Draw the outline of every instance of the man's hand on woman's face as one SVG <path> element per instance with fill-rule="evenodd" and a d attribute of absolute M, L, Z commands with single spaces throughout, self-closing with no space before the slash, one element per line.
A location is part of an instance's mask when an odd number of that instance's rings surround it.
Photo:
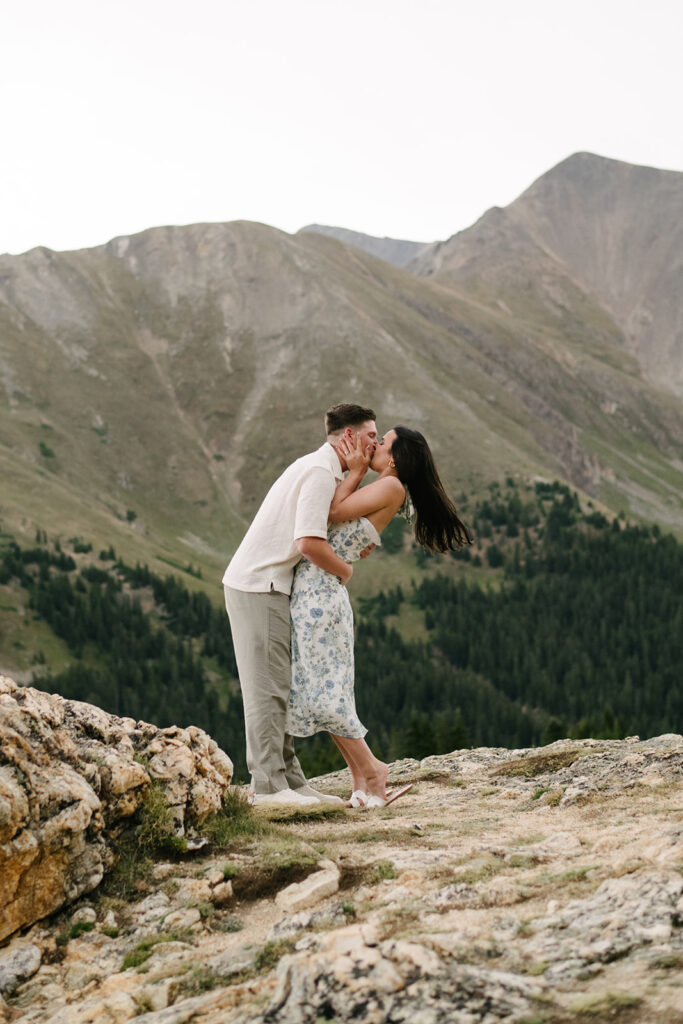
<path fill-rule="evenodd" d="M 364 449 L 361 440 L 360 435 L 357 431 L 352 438 L 342 435 L 338 446 L 341 454 L 345 461 L 349 470 L 366 472 L 370 465 L 375 446 L 371 442 Z"/>

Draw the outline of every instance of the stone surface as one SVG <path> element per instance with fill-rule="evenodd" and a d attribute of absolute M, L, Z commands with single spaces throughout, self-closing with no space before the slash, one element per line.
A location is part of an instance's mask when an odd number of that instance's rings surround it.
<path fill-rule="evenodd" d="M 292 884 L 277 894 L 276 903 L 278 907 L 291 913 L 295 913 L 315 905 L 324 898 L 337 892 L 339 885 L 339 873 L 337 869 L 328 868 L 314 873 L 301 882 Z"/>
<path fill-rule="evenodd" d="M 148 1024 L 313 1024 L 321 1020 L 375 1024 L 489 1024 L 622 1018 L 630 1024 L 683 1024 L 683 741 L 676 736 L 648 741 L 561 741 L 539 750 L 478 749 L 392 764 L 391 782 L 412 781 L 415 788 L 394 806 L 378 812 L 358 811 L 277 819 L 218 848 L 162 865 L 146 876 L 133 900 L 114 903 L 118 934 L 110 938 L 100 930 L 113 912 L 110 898 L 93 893 L 84 905 L 38 925 L 0 951 L 0 964 L 21 947 L 34 946 L 42 960 L 33 974 L 17 975 L 5 997 L 6 1013 L 23 1024 L 107 1024 L 133 1019 Z M 339 888 L 300 911 L 283 910 L 282 903 L 302 888 L 286 884 L 324 848 L 325 858 L 305 881 L 316 887 L 321 876 L 332 875 Z M 63 940 L 74 918 L 87 909 L 97 910 L 98 929 Z M 235 896 L 226 905 L 216 899 L 230 863 Z M 341 773 L 318 784 L 342 792 L 349 780 Z M 584 795 L 562 807 L 559 796 L 576 784 Z M 142 963 L 122 970 L 125 956 L 143 951 Z M 558 793 L 555 803 L 544 803 L 540 793 Z M 576 1015 L 579 1002 L 595 1010 Z"/>
<path fill-rule="evenodd" d="M 214 903 L 218 905 L 221 905 L 233 899 L 233 889 L 231 881 L 227 880 L 228 881 L 222 881 L 214 886 L 211 892 L 211 898 Z"/>
<path fill-rule="evenodd" d="M 174 815 L 177 834 L 201 822 L 218 807 L 232 777 L 232 763 L 209 736 L 195 727 L 164 729 L 107 714 L 95 706 L 22 687 L 2 675 L 0 689 L 0 941 L 95 888 L 116 858 L 116 837 L 123 824 L 140 806 L 155 779 Z"/>
<path fill-rule="evenodd" d="M 35 974 L 40 966 L 42 957 L 41 950 L 34 944 L 21 944 L 6 952 L 0 952 L 0 994 L 5 995 L 11 994 L 21 982 Z"/>

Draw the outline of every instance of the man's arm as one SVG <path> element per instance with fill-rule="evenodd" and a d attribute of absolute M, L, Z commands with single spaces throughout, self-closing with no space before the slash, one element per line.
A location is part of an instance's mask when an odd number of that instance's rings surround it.
<path fill-rule="evenodd" d="M 298 498 L 294 537 L 296 546 L 302 555 L 318 567 L 341 579 L 342 583 L 348 582 L 353 571 L 350 565 L 337 556 L 327 541 L 327 525 L 330 503 L 336 486 L 332 474 L 321 468 L 316 467 L 309 473 L 300 490 Z"/>
<path fill-rule="evenodd" d="M 353 573 L 352 566 L 339 557 L 325 539 L 318 537 L 301 537 L 296 540 L 296 545 L 301 554 L 316 566 L 333 575 L 339 577 L 343 584 L 347 584 Z"/>

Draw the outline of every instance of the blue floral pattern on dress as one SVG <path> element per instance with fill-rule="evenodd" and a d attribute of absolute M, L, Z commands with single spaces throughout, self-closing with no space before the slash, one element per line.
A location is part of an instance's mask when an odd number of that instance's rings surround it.
<path fill-rule="evenodd" d="M 296 567 L 290 599 L 292 674 L 292 684 L 288 705 L 286 731 L 293 736 L 304 737 L 325 730 L 347 738 L 362 738 L 367 732 L 356 714 L 354 691 L 354 649 L 353 614 L 347 589 L 336 577 L 303 559 Z M 358 560 L 362 551 L 370 544 L 381 545 L 378 532 L 366 518 L 332 525 L 328 532 L 328 540 L 335 553 L 348 563 Z"/>

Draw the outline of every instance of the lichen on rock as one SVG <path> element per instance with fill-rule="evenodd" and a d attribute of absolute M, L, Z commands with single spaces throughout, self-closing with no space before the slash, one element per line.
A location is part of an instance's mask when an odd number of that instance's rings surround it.
<path fill-rule="evenodd" d="M 0 675 L 0 936 L 1 940 L 97 887 L 116 859 L 116 841 L 120 831 L 142 805 L 152 785 L 156 785 L 171 813 L 174 833 L 180 837 L 221 807 L 222 798 L 232 779 L 232 761 L 204 731 L 194 727 L 161 729 L 148 723 L 113 716 L 92 705 L 18 685 L 12 680 Z"/>

